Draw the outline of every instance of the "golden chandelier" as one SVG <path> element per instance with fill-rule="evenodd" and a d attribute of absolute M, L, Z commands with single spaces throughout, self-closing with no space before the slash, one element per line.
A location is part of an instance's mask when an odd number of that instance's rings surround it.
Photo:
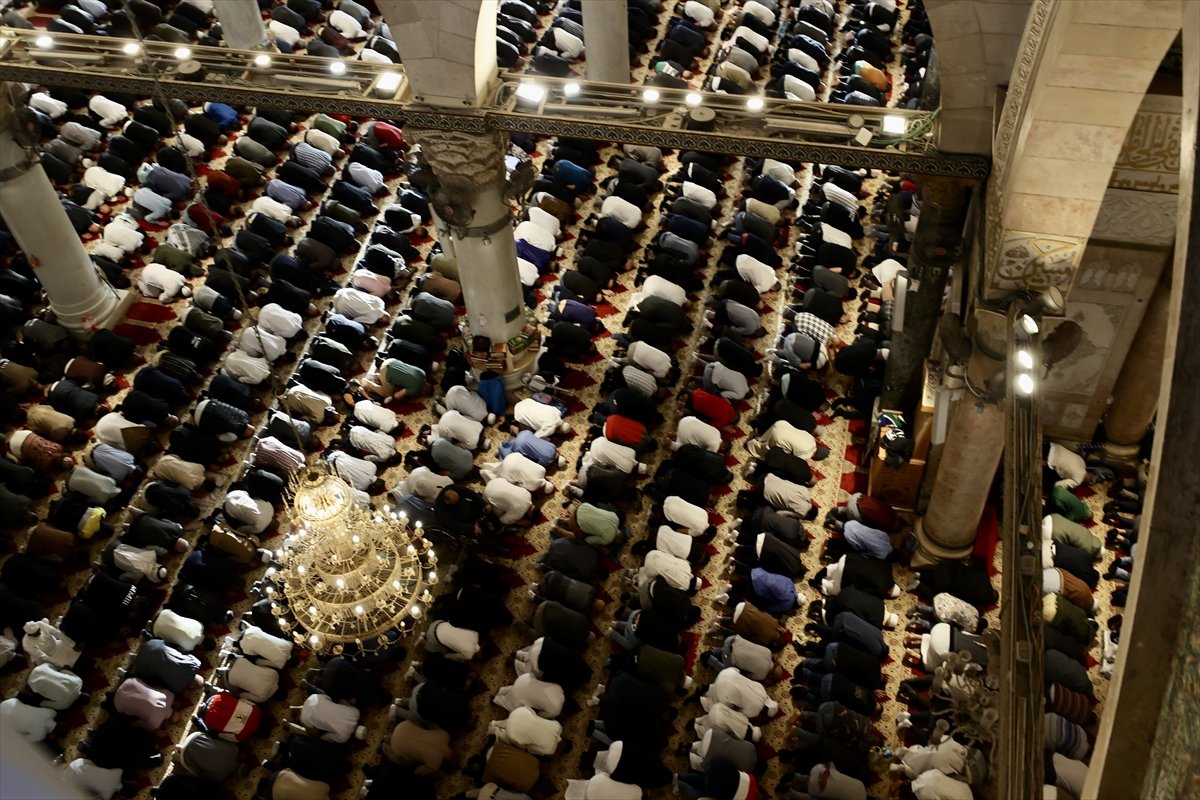
<path fill-rule="evenodd" d="M 269 595 L 278 591 L 286 601 L 279 622 L 296 643 L 335 654 L 386 650 L 411 631 L 433 598 L 428 588 L 438 583 L 436 553 L 422 533 L 420 521 L 411 526 L 405 514 L 385 505 L 379 511 L 356 498 L 356 493 L 345 481 L 325 468 L 311 467 L 301 470 L 292 481 L 290 517 L 292 528 L 267 575 Z"/>

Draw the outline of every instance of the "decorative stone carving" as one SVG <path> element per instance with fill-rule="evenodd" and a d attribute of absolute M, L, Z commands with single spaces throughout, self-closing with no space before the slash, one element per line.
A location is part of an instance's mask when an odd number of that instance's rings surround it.
<path fill-rule="evenodd" d="M 481 187 L 504 180 L 505 174 L 504 158 L 506 137 L 501 133 L 493 131 L 470 133 L 446 130 L 406 127 L 406 134 L 410 140 L 419 145 L 424 159 L 443 183 L 452 176 L 474 187 Z"/>
<path fill-rule="evenodd" d="M 1180 97 L 1148 95 L 1132 123 L 1114 168 L 1110 186 L 1125 189 L 1135 189 L 1147 192 L 1178 193 L 1180 160 L 1180 141 L 1182 121 L 1182 106 Z"/>
<path fill-rule="evenodd" d="M 474 135 L 452 131 L 407 128 L 406 132 L 410 139 L 421 148 L 420 159 L 423 168 L 428 167 L 436 178 L 436 186 L 431 187 L 431 202 L 434 213 L 462 238 L 471 235 L 489 235 L 510 223 L 508 214 L 494 220 L 477 220 L 473 199 L 484 189 L 505 180 L 504 137 L 496 132 Z"/>
<path fill-rule="evenodd" d="M 1051 286 L 1066 287 L 1080 259 L 1087 241 L 1084 237 L 1064 236 L 1018 231 L 1006 231 L 997 252 L 996 282 L 999 288 L 1041 291 Z"/>
<path fill-rule="evenodd" d="M 1033 77 L 1042 59 L 1044 37 L 1059 6 L 1058 0 L 1034 0 L 1029 13 L 1009 88 L 996 133 L 993 149 L 993 172 L 1000 179 L 993 182 L 993 190 L 998 191 L 1006 173 L 1006 169 L 1018 129 L 1025 117 Z"/>
<path fill-rule="evenodd" d="M 1165 248 L 1170 247 L 1175 238 L 1178 207 L 1178 196 L 1174 194 L 1109 188 L 1105 194 L 1092 233 L 1092 238 L 1110 242 L 1133 243 Z M 1176 166 L 1179 161 L 1176 153 Z"/>

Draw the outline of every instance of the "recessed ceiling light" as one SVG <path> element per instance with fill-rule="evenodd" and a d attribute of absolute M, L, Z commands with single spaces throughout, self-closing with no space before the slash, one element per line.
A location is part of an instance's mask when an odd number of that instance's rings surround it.
<path fill-rule="evenodd" d="M 882 122 L 882 132 L 895 135 L 905 133 L 907 125 L 905 117 L 893 114 L 884 116 Z"/>
<path fill-rule="evenodd" d="M 523 82 L 517 87 L 516 94 L 518 98 L 533 103 L 538 103 L 545 97 L 546 91 L 541 85 L 529 82 Z"/>
<path fill-rule="evenodd" d="M 377 84 L 377 89 L 384 92 L 395 92 L 399 87 L 401 80 L 401 75 L 397 72 L 386 72 L 381 74 Z"/>

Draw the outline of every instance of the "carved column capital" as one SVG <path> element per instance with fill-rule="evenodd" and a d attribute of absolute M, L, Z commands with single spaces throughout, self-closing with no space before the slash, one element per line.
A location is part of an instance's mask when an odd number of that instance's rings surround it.
<path fill-rule="evenodd" d="M 442 183 L 450 182 L 477 190 L 504 180 L 505 176 L 504 156 L 507 148 L 507 136 L 501 131 L 465 132 L 407 127 L 406 134 L 411 141 L 420 146 L 422 158 L 427 162 Z"/>
<path fill-rule="evenodd" d="M 481 212 L 478 200 L 482 195 L 503 192 L 506 175 L 504 159 L 507 137 L 501 132 L 470 133 L 416 128 L 406 128 L 406 135 L 421 148 L 420 159 L 432 170 L 437 185 L 431 189 L 432 209 L 461 238 L 472 236 L 488 236 L 511 224 L 511 212 L 505 204 L 500 213 Z"/>

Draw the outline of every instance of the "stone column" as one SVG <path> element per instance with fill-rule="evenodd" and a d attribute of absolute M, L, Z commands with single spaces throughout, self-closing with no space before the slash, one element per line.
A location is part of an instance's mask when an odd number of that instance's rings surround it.
<path fill-rule="evenodd" d="M 1112 392 L 1113 400 L 1105 416 L 1105 432 L 1107 440 L 1104 446 L 1107 460 L 1119 463 L 1133 463 L 1137 461 L 1141 442 L 1157 410 L 1166 344 L 1171 298 L 1171 282 L 1167 276 L 1157 284 L 1148 304 L 1135 340 L 1135 345 L 1127 354 Z"/>
<path fill-rule="evenodd" d="M 626 0 L 588 0 L 582 3 L 583 24 L 585 31 L 585 58 L 586 76 L 588 80 L 622 84 L 628 84 L 631 78 L 629 41 Z"/>
<path fill-rule="evenodd" d="M 912 565 L 917 568 L 933 565 L 943 560 L 965 558 L 971 553 L 980 519 L 1004 449 L 1005 422 L 1003 409 L 992 403 L 980 403 L 971 395 L 965 392 L 953 410 L 926 515 L 917 520 L 915 531 L 918 547 L 912 558 Z M 973 385 L 980 386 L 999 367 L 999 363 L 976 352 L 969 367 Z"/>
<path fill-rule="evenodd" d="M 450 232 L 449 241 L 458 264 L 471 334 L 488 336 L 494 343 L 506 342 L 520 332 L 525 323 L 525 313 L 509 204 L 505 196 L 506 183 L 504 161 L 506 139 L 502 133 L 490 133 L 482 135 L 408 128 L 406 132 L 415 143 L 421 145 L 421 155 L 432 169 L 440 184 L 432 196 L 432 205 L 440 219 Z"/>
<path fill-rule="evenodd" d="M 963 252 L 963 229 L 968 211 L 970 194 L 965 185 L 953 180 L 930 178 L 921 183 L 921 211 L 907 266 L 908 280 L 902 329 L 893 336 L 881 394 L 881 408 L 911 412 L 919 402 L 923 378 L 923 365 L 930 352 L 941 313 L 949 272 Z"/>
<path fill-rule="evenodd" d="M 261 48 L 268 41 L 268 36 L 261 10 L 256 0 L 214 0 L 214 11 L 220 23 L 224 41 L 231 49 L 249 50 Z"/>
<path fill-rule="evenodd" d="M 1195 205 L 1200 198 L 1197 131 L 1200 126 L 1200 4 L 1183 2 L 1183 101 L 1179 209 L 1164 362 L 1159 397 L 1158 420 L 1134 566 L 1116 660 L 1081 797 L 1087 800 L 1118 798 L 1194 798 L 1200 775 L 1196 754 L 1200 749 L 1196 719 L 1200 711 L 1200 541 L 1196 536 L 1196 504 L 1195 455 L 1200 426 L 1194 407 L 1200 392 L 1200 317 L 1193 311 L 1200 300 L 1200 218 Z"/>
<path fill-rule="evenodd" d="M 118 311 L 123 294 L 114 289 L 98 272 L 60 203 L 52 185 L 36 156 L 22 146 L 13 134 L 19 123 L 15 111 L 22 106 L 14 97 L 21 90 L 17 84 L 0 83 L 0 213 L 20 248 L 27 256 L 47 294 L 50 306 L 60 324 L 77 335 L 85 336 L 109 323 Z"/>

